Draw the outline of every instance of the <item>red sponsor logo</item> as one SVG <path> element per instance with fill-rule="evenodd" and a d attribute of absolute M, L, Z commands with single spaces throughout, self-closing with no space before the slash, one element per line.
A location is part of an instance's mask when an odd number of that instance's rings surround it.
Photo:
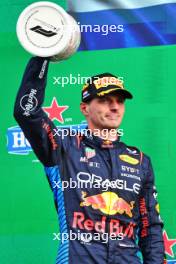
<path fill-rule="evenodd" d="M 45 123 L 43 125 L 44 130 L 45 130 L 51 143 L 52 147 L 53 150 L 57 150 L 55 149 L 59 146 L 58 145 L 55 140 L 53 134 L 51 130 L 51 126 L 50 128 L 49 124 Z"/>
<path fill-rule="evenodd" d="M 108 228 L 110 236 L 111 235 L 115 235 L 118 236 L 119 234 L 123 234 L 123 237 L 133 238 L 134 240 L 134 228 L 136 225 L 135 223 L 131 222 L 125 225 L 119 220 L 115 219 L 107 219 L 107 216 L 102 216 L 100 220 L 101 221 L 95 221 L 91 219 L 86 219 L 84 213 L 80 212 L 74 212 L 72 227 L 77 229 L 91 231 L 95 231 L 101 233 L 105 233 L 107 230 Z"/>
<path fill-rule="evenodd" d="M 140 202 L 139 204 L 141 216 L 142 222 L 141 238 L 142 237 L 146 237 L 148 234 L 148 229 L 149 225 L 148 214 L 146 206 L 146 203 L 144 198 L 143 198 L 139 200 L 141 201 Z"/>

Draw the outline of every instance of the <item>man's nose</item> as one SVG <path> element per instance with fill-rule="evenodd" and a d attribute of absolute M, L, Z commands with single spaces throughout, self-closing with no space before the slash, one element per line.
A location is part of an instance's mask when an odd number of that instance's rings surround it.
<path fill-rule="evenodd" d="M 118 101 L 115 100 L 111 102 L 110 105 L 110 109 L 113 111 L 117 111 L 119 109 L 119 105 Z"/>

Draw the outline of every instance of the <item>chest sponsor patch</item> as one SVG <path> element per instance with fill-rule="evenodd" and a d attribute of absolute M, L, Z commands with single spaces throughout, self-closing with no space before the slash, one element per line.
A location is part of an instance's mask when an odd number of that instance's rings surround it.
<path fill-rule="evenodd" d="M 119 158 L 123 161 L 133 165 L 137 165 L 139 162 L 139 160 L 129 156 L 130 155 L 119 155 Z"/>
<path fill-rule="evenodd" d="M 94 149 L 87 147 L 85 149 L 86 158 L 89 159 L 95 156 L 96 154 L 95 149 Z"/>

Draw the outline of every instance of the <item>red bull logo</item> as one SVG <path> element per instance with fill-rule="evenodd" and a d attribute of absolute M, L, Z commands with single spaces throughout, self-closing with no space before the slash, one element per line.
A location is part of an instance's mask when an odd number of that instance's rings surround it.
<path fill-rule="evenodd" d="M 112 141 L 108 140 L 103 140 L 101 147 L 104 148 L 113 148 L 113 144 Z"/>
<path fill-rule="evenodd" d="M 93 209 L 99 210 L 103 213 L 109 215 L 121 214 L 125 214 L 130 217 L 134 216 L 132 214 L 132 210 L 134 207 L 134 201 L 132 201 L 129 203 L 124 200 L 124 199 L 119 197 L 116 193 L 112 192 L 104 192 L 100 194 L 95 195 L 86 197 L 87 195 L 87 193 L 86 192 L 82 192 L 82 196 L 83 202 L 80 203 L 80 206 L 92 206 Z"/>
<path fill-rule="evenodd" d="M 134 240 L 134 228 L 136 225 L 135 223 L 131 222 L 125 225 L 126 224 L 122 224 L 122 222 L 120 220 L 114 219 L 107 220 L 107 216 L 102 216 L 100 220 L 99 221 L 95 221 L 92 219 L 86 219 L 84 213 L 80 212 L 74 212 L 72 227 L 80 230 L 95 231 L 99 233 L 105 233 L 108 228 L 110 236 L 112 234 L 116 236 L 120 235 L 118 234 L 123 234 L 123 237 L 133 238 Z"/>

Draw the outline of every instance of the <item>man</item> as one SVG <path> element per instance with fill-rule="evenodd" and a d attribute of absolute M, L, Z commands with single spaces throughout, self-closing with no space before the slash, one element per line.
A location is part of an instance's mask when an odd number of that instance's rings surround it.
<path fill-rule="evenodd" d="M 31 59 L 27 67 L 16 99 L 14 115 L 40 161 L 43 163 L 53 194 L 59 220 L 60 231 L 62 239 L 56 260 L 56 264 L 125 264 L 129 263 L 136 264 L 142 263 L 138 253 L 142 253 L 144 264 L 159 264 L 164 263 L 164 250 L 162 234 L 162 223 L 158 211 L 158 205 L 156 199 L 156 190 L 154 186 L 154 177 L 150 159 L 136 148 L 127 146 L 119 141 L 119 137 L 116 131 L 122 120 L 125 110 L 124 99 L 131 99 L 132 95 L 123 86 L 118 78 L 108 73 L 92 77 L 83 87 L 82 94 L 81 110 L 87 120 L 88 128 L 85 133 L 72 136 L 71 130 L 66 137 L 59 136 L 55 126 L 41 108 L 44 97 L 49 60 L 37 57 Z"/>

